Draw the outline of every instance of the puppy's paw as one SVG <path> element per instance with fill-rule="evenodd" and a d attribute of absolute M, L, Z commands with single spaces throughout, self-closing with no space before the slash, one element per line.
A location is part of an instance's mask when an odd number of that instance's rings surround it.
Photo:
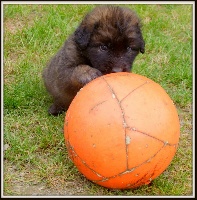
<path fill-rule="evenodd" d="M 103 75 L 100 71 L 87 65 L 79 65 L 73 72 L 71 79 L 72 83 L 79 88 L 83 87 L 85 85 L 94 79 Z"/>
<path fill-rule="evenodd" d="M 52 115 L 57 116 L 63 113 L 65 110 L 63 107 L 58 105 L 54 103 L 54 104 L 51 105 L 48 111 L 49 115 Z"/>
<path fill-rule="evenodd" d="M 88 83 L 98 77 L 102 76 L 102 73 L 98 70 L 94 68 L 92 68 L 90 67 L 88 71 L 87 69 L 87 72 L 83 74 L 80 78 L 81 79 L 80 82 L 84 85 Z"/>

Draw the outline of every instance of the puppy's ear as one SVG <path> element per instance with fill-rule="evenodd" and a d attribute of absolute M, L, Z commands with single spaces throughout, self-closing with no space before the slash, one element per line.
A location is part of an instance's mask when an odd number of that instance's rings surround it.
<path fill-rule="evenodd" d="M 143 54 L 145 51 L 145 43 L 143 39 L 143 37 L 141 41 L 140 52 Z"/>
<path fill-rule="evenodd" d="M 137 28 L 137 31 L 136 31 L 139 35 L 138 34 L 140 41 L 140 52 L 143 54 L 145 51 L 145 42 L 142 35 L 141 27 L 142 27 L 141 23 L 137 22 L 136 24 Z"/>
<path fill-rule="evenodd" d="M 85 49 L 87 46 L 90 40 L 91 34 L 92 34 L 92 30 L 91 30 L 87 27 L 83 25 L 80 25 L 76 30 L 74 34 L 74 39 L 77 44 L 78 45 L 80 49 Z"/>

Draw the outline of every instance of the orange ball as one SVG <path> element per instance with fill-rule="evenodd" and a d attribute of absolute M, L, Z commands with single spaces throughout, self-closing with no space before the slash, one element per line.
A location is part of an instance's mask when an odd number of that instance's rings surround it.
<path fill-rule="evenodd" d="M 143 76 L 132 73 L 121 72 L 119 73 L 114 73 L 102 76 L 90 82 L 79 91 L 70 106 L 66 114 L 64 128 L 65 141 L 70 157 L 80 172 L 88 179 L 99 185 L 109 188 L 119 189 L 134 188 L 147 184 L 157 177 L 168 167 L 174 156 L 178 145 L 180 133 L 180 126 L 177 111 L 171 99 L 162 87 L 153 81 Z"/>

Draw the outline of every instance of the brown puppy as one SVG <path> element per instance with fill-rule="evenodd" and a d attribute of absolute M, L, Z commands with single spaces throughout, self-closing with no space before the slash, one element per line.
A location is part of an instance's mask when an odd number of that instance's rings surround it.
<path fill-rule="evenodd" d="M 98 6 L 91 12 L 87 14 L 77 29 L 66 41 L 63 46 L 51 60 L 47 67 L 44 69 L 43 76 L 44 82 L 48 92 L 52 95 L 54 102 L 49 109 L 49 113 L 53 115 L 57 115 L 67 110 L 71 102 L 80 88 L 92 80 L 105 74 L 117 72 L 131 72 L 132 63 L 139 52 L 144 53 L 145 49 L 145 45 L 140 28 L 140 22 L 136 14 L 131 9 L 114 6 Z"/>

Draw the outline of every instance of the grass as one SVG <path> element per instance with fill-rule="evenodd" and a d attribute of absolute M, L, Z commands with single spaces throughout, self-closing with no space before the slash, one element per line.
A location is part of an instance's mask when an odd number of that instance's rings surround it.
<path fill-rule="evenodd" d="M 69 5 L 15 4 L 3 4 L 3 26 L 4 30 L 3 41 L 3 112 L 3 133 L 4 152 L 3 173 L 4 189 L 3 194 L 7 196 L 28 195 L 90 195 L 145 196 L 188 196 L 193 195 L 192 159 L 193 155 L 192 146 L 192 75 L 192 5 L 163 5 L 156 4 L 144 5 L 122 5 L 135 10 L 142 20 L 144 38 L 146 42 L 146 54 L 137 56 L 133 68 L 133 72 L 146 76 L 159 83 L 168 93 L 175 103 L 179 114 L 181 126 L 181 134 L 179 147 L 175 156 L 169 167 L 150 185 L 128 190 L 110 190 L 94 184 L 81 175 L 69 159 L 65 146 L 63 132 L 64 115 L 56 117 L 48 116 L 47 111 L 51 100 L 44 87 L 41 76 L 42 70 L 51 56 L 57 51 L 64 41 L 76 28 L 84 15 L 93 8 L 93 4 Z"/>

